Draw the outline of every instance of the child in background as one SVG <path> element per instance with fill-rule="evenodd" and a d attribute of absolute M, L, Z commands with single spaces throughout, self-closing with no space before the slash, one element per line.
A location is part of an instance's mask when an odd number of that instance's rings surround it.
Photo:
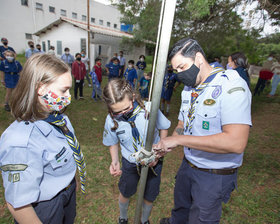
<path fill-rule="evenodd" d="M 75 81 L 74 90 L 74 96 L 77 101 L 78 97 L 77 99 L 78 92 L 78 88 L 79 89 L 79 93 L 80 97 L 79 99 L 84 99 L 83 94 L 83 90 L 84 78 L 86 74 L 86 69 L 84 63 L 81 62 L 81 55 L 80 53 L 76 53 L 75 58 L 76 56 L 76 60 L 73 62 L 72 67 L 72 73 L 74 77 L 74 83 Z"/>
<path fill-rule="evenodd" d="M 124 76 L 127 81 L 131 84 L 134 89 L 135 87 L 135 86 L 137 79 L 137 72 L 135 68 L 134 67 L 134 60 L 129 60 L 128 63 L 128 67 L 125 72 Z"/>
<path fill-rule="evenodd" d="M 142 99 L 147 100 L 148 100 L 149 90 L 149 86 L 152 74 L 150 71 L 147 75 L 147 73 L 144 73 L 144 76 L 140 79 L 139 84 L 139 91 Z"/>
<path fill-rule="evenodd" d="M 117 57 L 113 57 L 109 63 L 107 64 L 106 64 L 105 68 L 108 76 L 108 80 L 110 80 L 112 78 L 120 78 L 120 73 L 121 71 L 119 59 Z"/>
<path fill-rule="evenodd" d="M 140 178 L 137 167 L 140 169 L 140 165 L 136 163 L 135 159 L 130 155 L 134 152 L 140 150 L 143 144 L 145 147 L 145 142 L 148 125 L 145 125 L 150 105 L 150 103 L 143 103 L 130 84 L 125 79 L 113 79 L 108 82 L 103 91 L 103 96 L 104 100 L 107 105 L 109 114 L 106 119 L 103 136 L 103 144 L 109 147 L 112 160 L 109 170 L 112 176 L 121 176 L 118 184 L 120 193 L 119 198 L 119 207 L 120 211 L 119 224 L 127 224 L 128 222 L 127 211 L 128 213 L 129 198 L 137 192 L 137 185 Z M 149 218 L 151 211 L 153 202 L 159 194 L 160 180 L 162 165 L 162 161 L 155 161 L 149 166 L 152 166 L 157 176 L 149 169 L 144 197 L 144 201 L 142 211 L 141 224 L 149 224 Z M 154 143 L 167 136 L 170 125 L 170 121 L 158 110 L 158 114 L 156 128 L 154 136 Z M 120 143 L 122 158 L 122 167 L 121 169 L 118 154 L 119 145 Z"/>
<path fill-rule="evenodd" d="M 173 72 L 173 69 L 171 65 L 168 65 L 167 68 L 167 72 L 165 75 L 164 79 L 162 92 L 161 97 L 161 110 L 164 114 L 165 111 L 165 115 L 168 116 L 169 114 L 171 98 L 173 93 L 173 89 L 174 91 L 178 85 L 175 88 L 175 84 L 177 80 L 177 74 Z M 166 112 L 165 109 L 165 102 L 166 104 Z M 179 85 L 179 82 L 178 83 Z"/>
<path fill-rule="evenodd" d="M 1 82 L 6 88 L 5 103 L 4 108 L 6 111 L 10 111 L 9 101 L 13 90 L 16 86 L 18 82 L 19 78 L 19 73 L 21 72 L 22 68 L 21 64 L 17 61 L 15 59 L 16 55 L 13 51 L 9 50 L 8 50 L 4 52 L 5 59 L 1 62 L 0 67 L 0 72 Z"/>
<path fill-rule="evenodd" d="M 92 97 L 95 101 L 100 100 L 101 100 L 102 94 L 101 86 L 99 82 L 98 78 L 95 72 L 94 71 L 93 69 L 90 73 L 90 74 L 92 78 L 93 91 L 92 92 Z"/>

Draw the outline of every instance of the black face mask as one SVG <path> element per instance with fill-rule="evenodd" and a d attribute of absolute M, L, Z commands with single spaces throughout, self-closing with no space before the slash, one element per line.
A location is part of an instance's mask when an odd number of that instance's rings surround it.
<path fill-rule="evenodd" d="M 196 83 L 197 77 L 200 70 L 194 63 L 190 68 L 184 71 L 178 73 L 177 76 L 180 82 L 181 82 L 185 85 L 194 88 Z"/>
<path fill-rule="evenodd" d="M 81 61 L 81 58 L 79 57 L 76 59 L 79 61 Z"/>
<path fill-rule="evenodd" d="M 8 44 L 8 42 L 3 42 L 3 45 L 7 46 Z"/>
<path fill-rule="evenodd" d="M 30 48 L 34 48 L 34 45 L 30 45 Z"/>
<path fill-rule="evenodd" d="M 128 120 L 133 114 L 133 107 L 132 109 L 124 113 L 117 115 L 114 116 L 115 119 L 119 121 L 128 121 Z"/>

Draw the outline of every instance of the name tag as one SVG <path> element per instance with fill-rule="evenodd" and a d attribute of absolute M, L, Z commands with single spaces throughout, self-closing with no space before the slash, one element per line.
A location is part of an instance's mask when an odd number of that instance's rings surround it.
<path fill-rule="evenodd" d="M 125 132 L 125 130 L 122 130 L 116 133 L 118 135 L 126 133 Z"/>

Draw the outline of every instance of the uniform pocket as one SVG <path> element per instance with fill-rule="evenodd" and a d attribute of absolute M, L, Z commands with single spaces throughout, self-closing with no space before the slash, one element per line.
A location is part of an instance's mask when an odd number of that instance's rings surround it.
<path fill-rule="evenodd" d="M 69 161 L 72 159 L 73 153 L 71 151 L 67 150 L 64 154 L 59 157 L 55 158 L 54 159 L 50 161 L 51 166 L 53 169 L 54 170 L 60 167 L 67 166 L 68 163 L 69 165 Z"/>

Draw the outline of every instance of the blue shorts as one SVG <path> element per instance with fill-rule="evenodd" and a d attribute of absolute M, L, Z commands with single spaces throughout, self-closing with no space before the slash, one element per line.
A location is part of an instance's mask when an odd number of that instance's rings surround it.
<path fill-rule="evenodd" d="M 237 187 L 237 172 L 230 175 L 219 175 L 199 170 L 191 167 L 184 158 L 176 176 L 176 182 L 174 190 L 174 207 L 172 211 L 172 216 L 170 219 L 170 223 L 175 224 L 214 224 L 219 223 L 222 211 L 222 202 L 226 203 L 229 200 L 231 192 Z"/>
<path fill-rule="evenodd" d="M 167 101 L 170 101 L 173 93 L 173 88 L 171 89 L 165 89 L 167 90 L 163 89 L 161 96 L 161 98 Z"/>
<path fill-rule="evenodd" d="M 136 164 L 128 162 L 129 161 L 124 158 L 122 158 L 122 174 L 119 181 L 119 184 L 118 184 L 120 192 L 124 197 L 129 198 L 136 193 L 137 189 L 138 182 L 140 178 L 139 173 L 138 175 Z M 161 178 L 162 165 L 163 161 L 159 161 L 157 165 L 153 168 L 157 174 L 157 176 L 155 176 L 153 172 L 149 169 L 144 195 L 144 199 L 145 199 L 150 202 L 153 202 L 159 194 Z"/>
<path fill-rule="evenodd" d="M 148 91 L 148 87 L 147 89 L 141 90 L 140 91 L 141 98 L 148 98 L 149 92 Z"/>
<path fill-rule="evenodd" d="M 38 217 L 41 221 L 42 223 L 47 224 L 73 224 L 75 219 L 76 213 L 76 184 L 75 177 L 70 184 L 70 187 L 61 191 L 53 198 L 51 200 L 34 203 L 32 205 Z M 15 224 L 19 224 L 16 222 L 15 220 Z"/>
<path fill-rule="evenodd" d="M 17 84 L 19 79 L 19 75 L 17 74 L 9 74 L 5 73 L 5 77 L 4 79 L 6 88 L 15 88 Z"/>

